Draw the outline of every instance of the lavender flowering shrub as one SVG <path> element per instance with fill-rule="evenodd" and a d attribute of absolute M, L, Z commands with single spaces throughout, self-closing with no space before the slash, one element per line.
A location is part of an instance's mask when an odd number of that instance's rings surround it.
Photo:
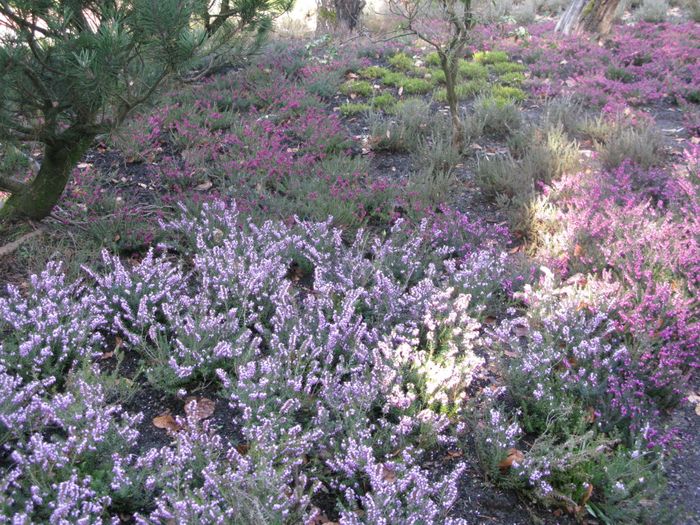
<path fill-rule="evenodd" d="M 138 522 L 219 523 L 292 523 L 331 513 L 348 523 L 459 523 L 449 516 L 462 466 L 455 465 L 440 479 L 421 465 L 426 453 L 438 446 L 457 446 L 453 423 L 461 412 L 466 388 L 484 362 L 475 352 L 485 307 L 510 286 L 505 257 L 492 248 L 440 243 L 440 225 L 425 220 L 414 233 L 399 221 L 384 237 L 359 231 L 349 244 L 331 222 L 285 224 L 273 221 L 257 224 L 242 219 L 234 207 L 205 203 L 201 213 L 163 224 L 173 237 L 181 237 L 185 258 L 178 263 L 151 251 L 139 264 L 129 265 L 105 253 L 100 270 L 86 269 L 81 284 L 66 283 L 56 264 L 32 279 L 32 287 L 26 295 L 13 287 L 2 303 L 0 322 L 10 335 L 0 346 L 0 383 L 4 393 L 0 416 L 6 471 L 1 509 L 5 517 L 67 524 L 90 514 L 95 521 L 113 522 L 119 513 L 133 514 Z M 173 444 L 153 449 L 136 444 L 143 415 L 128 415 L 109 392 L 107 376 L 89 364 L 108 338 L 119 338 L 122 350 L 140 358 L 149 387 L 181 395 L 213 383 L 223 401 L 231 405 L 236 435 L 221 434 L 215 426 L 192 418 L 178 420 Z M 335 504 L 318 507 L 327 494 Z M 29 330 L 32 322 L 48 331 Z"/>

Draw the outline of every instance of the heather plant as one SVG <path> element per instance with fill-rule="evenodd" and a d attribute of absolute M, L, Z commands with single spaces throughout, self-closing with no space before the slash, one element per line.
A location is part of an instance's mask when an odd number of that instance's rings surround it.
<path fill-rule="evenodd" d="M 110 510 L 120 508 L 126 512 L 143 503 L 137 492 L 122 490 L 120 479 L 129 475 L 131 467 L 130 449 L 135 443 L 139 432 L 132 428 L 139 423 L 141 417 L 127 414 L 121 408 L 109 405 L 99 384 L 90 384 L 77 375 L 69 378 L 66 393 L 41 398 L 35 394 L 26 406 L 15 406 L 14 423 L 19 416 L 28 432 L 15 438 L 12 444 L 11 462 L 2 483 L 3 489 L 0 504 L 4 517 L 28 521 L 71 522 L 89 519 L 98 523 L 107 522 Z M 13 417 L 13 413 L 3 412 L 3 424 Z M 14 427 L 14 433 L 18 435 L 21 429 Z M 34 425 L 24 423 L 34 420 Z"/>
<path fill-rule="evenodd" d="M 0 331 L 3 335 L 0 345 L 0 363 L 7 370 L 26 380 L 56 378 L 61 381 L 62 376 L 78 362 L 85 362 L 98 353 L 103 339 L 99 331 L 104 328 L 107 320 L 105 316 L 97 313 L 103 304 L 97 294 L 89 293 L 78 283 L 67 283 L 59 263 L 50 263 L 40 275 L 32 276 L 25 296 L 16 286 L 9 286 L 6 296 L 0 297 Z"/>
<path fill-rule="evenodd" d="M 630 127 L 618 124 L 613 129 L 611 133 L 599 148 L 600 159 L 606 169 L 614 169 L 620 166 L 626 159 L 646 169 L 659 165 L 663 159 L 665 149 L 663 139 L 657 131 L 651 126 L 644 126 L 640 128 Z"/>
<path fill-rule="evenodd" d="M 372 140 L 377 142 L 372 146 L 376 149 L 383 149 L 395 151 L 410 151 L 415 150 L 419 140 L 430 132 L 430 127 L 428 121 L 430 113 L 430 105 L 421 99 L 415 98 L 409 98 L 396 104 L 392 109 L 392 116 L 382 116 L 378 113 L 370 115 L 370 131 Z"/>
<path fill-rule="evenodd" d="M 515 317 L 503 322 L 493 333 L 493 343 L 508 354 L 507 392 L 517 404 L 516 420 L 504 420 L 496 407 L 492 408 L 491 424 L 480 430 L 480 455 L 493 476 L 510 486 L 519 486 L 535 492 L 540 500 L 552 505 L 560 505 L 580 514 L 587 504 L 594 515 L 634 522 L 646 511 L 638 507 L 638 500 L 653 498 L 659 482 L 658 457 L 652 449 L 663 442 L 662 433 L 650 429 L 650 421 L 660 422 L 658 409 L 646 386 L 650 380 L 618 333 L 610 311 L 614 304 L 615 285 L 602 283 L 558 285 L 550 273 L 545 275 L 537 291 L 526 286 L 523 296 L 528 305 L 526 317 Z M 505 473 L 496 471 L 496 465 L 514 446 L 520 427 L 531 435 L 538 436 Z M 605 499 L 588 501 L 590 484 L 604 494 Z"/>
<path fill-rule="evenodd" d="M 516 105 L 512 101 L 498 97 L 492 96 L 482 96 L 475 100 L 470 118 L 474 123 L 478 123 L 479 128 L 484 133 L 491 136 L 506 136 L 520 128 L 522 124 L 522 116 Z"/>
<path fill-rule="evenodd" d="M 85 272 L 95 281 L 97 302 L 96 306 L 104 316 L 113 319 L 111 331 L 116 335 L 124 337 L 127 343 L 135 348 L 141 345 L 149 338 L 154 339 L 163 327 L 163 309 L 166 304 L 177 300 L 182 295 L 185 282 L 185 277 L 180 269 L 163 257 L 157 257 L 152 250 L 137 265 L 134 271 L 129 271 L 118 257 L 109 255 L 105 250 L 102 254 L 103 264 L 106 270 L 104 273 L 85 268 Z"/>

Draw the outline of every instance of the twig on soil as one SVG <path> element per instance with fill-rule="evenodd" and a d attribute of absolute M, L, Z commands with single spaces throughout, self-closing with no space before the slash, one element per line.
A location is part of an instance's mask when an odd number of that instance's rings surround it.
<path fill-rule="evenodd" d="M 44 232 L 43 228 L 39 228 L 22 236 L 15 240 L 3 246 L 0 246 L 0 257 L 8 255 L 12 253 L 20 247 L 24 243 L 31 239 L 40 235 Z"/>

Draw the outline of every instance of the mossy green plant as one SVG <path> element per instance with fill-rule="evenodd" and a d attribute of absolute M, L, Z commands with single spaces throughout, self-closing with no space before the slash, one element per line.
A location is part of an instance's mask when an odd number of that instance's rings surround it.
<path fill-rule="evenodd" d="M 524 83 L 525 77 L 523 73 L 517 72 L 511 72 L 501 75 L 498 79 L 498 83 L 504 86 L 519 87 Z"/>
<path fill-rule="evenodd" d="M 488 72 L 487 68 L 483 65 L 479 63 L 465 60 L 459 60 L 459 72 L 461 76 L 469 80 L 484 79 L 488 78 Z"/>
<path fill-rule="evenodd" d="M 403 88 L 403 92 L 407 94 L 422 94 L 429 93 L 433 88 L 433 83 L 427 79 L 421 78 L 407 78 L 400 84 L 399 88 Z"/>
<path fill-rule="evenodd" d="M 505 61 L 507 62 L 498 62 L 488 67 L 496 74 L 500 76 L 508 73 L 523 72 L 526 70 L 526 67 L 522 64 L 515 62 Z"/>
<path fill-rule="evenodd" d="M 376 96 L 370 100 L 371 107 L 375 109 L 381 109 L 386 111 L 391 108 L 396 104 L 396 100 L 394 96 L 389 93 L 383 93 Z"/>
<path fill-rule="evenodd" d="M 339 110 L 342 115 L 347 117 L 369 112 L 372 108 L 370 104 L 364 103 L 345 103 L 340 106 Z"/>
<path fill-rule="evenodd" d="M 373 93 L 373 88 L 372 84 L 367 81 L 362 80 L 358 81 L 349 81 L 340 86 L 340 92 L 346 95 L 349 95 L 353 94 L 365 97 L 369 96 Z"/>
<path fill-rule="evenodd" d="M 405 74 L 397 72 L 389 71 L 381 77 L 382 82 L 386 85 L 390 86 L 399 87 L 403 82 L 409 78 Z"/>
<path fill-rule="evenodd" d="M 488 90 L 488 84 L 485 80 L 482 79 L 478 80 L 473 80 L 457 85 L 455 90 L 458 100 L 466 100 L 475 96 Z M 446 89 L 442 88 L 436 91 L 433 98 L 438 102 L 443 103 L 447 101 L 447 96 Z"/>
<path fill-rule="evenodd" d="M 390 73 L 390 70 L 384 67 L 374 65 L 359 70 L 358 73 L 362 78 L 367 79 L 380 79 L 386 74 Z"/>
<path fill-rule="evenodd" d="M 432 52 L 427 54 L 424 58 L 426 64 L 430 66 L 436 67 L 440 67 L 441 65 L 439 56 L 437 52 Z"/>
<path fill-rule="evenodd" d="M 413 71 L 415 68 L 415 62 L 413 58 L 402 52 L 398 52 L 392 56 L 388 59 L 388 63 L 393 67 L 398 70 L 403 71 Z"/>
<path fill-rule="evenodd" d="M 437 84 L 445 84 L 446 82 L 446 76 L 443 70 L 439 69 L 432 69 L 428 72 L 431 76 L 432 81 Z"/>
<path fill-rule="evenodd" d="M 500 98 L 506 100 L 510 100 L 518 102 L 521 102 L 527 99 L 527 93 L 521 89 L 516 87 L 497 85 L 492 88 L 492 95 L 496 98 Z"/>
<path fill-rule="evenodd" d="M 479 51 L 474 54 L 474 60 L 481 64 L 487 65 L 505 62 L 509 60 L 508 54 L 504 51 L 493 50 L 491 51 Z"/>

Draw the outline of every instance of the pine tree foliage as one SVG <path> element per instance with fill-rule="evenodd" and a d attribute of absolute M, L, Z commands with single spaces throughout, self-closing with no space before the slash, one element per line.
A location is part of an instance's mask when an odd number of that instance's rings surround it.
<path fill-rule="evenodd" d="M 48 214 L 66 185 L 51 179 L 67 179 L 71 169 L 96 135 L 118 126 L 136 106 L 147 100 L 168 76 L 184 72 L 203 56 L 220 58 L 226 54 L 246 52 L 259 43 L 270 27 L 271 16 L 289 7 L 289 0 L 244 0 L 222 1 L 213 6 L 206 0 L 0 0 L 0 149 L 7 149 L 21 143 L 38 143 L 44 147 L 44 161 L 34 180 L 28 184 L 22 184 L 0 172 L 0 189 L 13 193 L 0 210 L 0 216 L 23 215 L 39 219 Z"/>

